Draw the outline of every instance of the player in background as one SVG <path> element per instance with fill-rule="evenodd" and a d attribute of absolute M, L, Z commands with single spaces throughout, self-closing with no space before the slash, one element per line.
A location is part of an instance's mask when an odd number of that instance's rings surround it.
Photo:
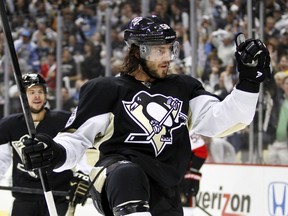
<path fill-rule="evenodd" d="M 196 197 L 199 191 L 200 187 L 200 183 L 202 176 L 200 170 L 202 166 L 205 162 L 208 156 L 208 150 L 206 145 L 204 141 L 201 136 L 196 134 L 192 131 L 190 131 L 191 151 L 191 159 L 188 166 L 187 170 L 182 181 L 180 185 L 180 192 L 181 202 L 184 208 L 184 215 L 187 216 L 194 215 L 194 211 L 197 206 L 197 201 Z"/>
<path fill-rule="evenodd" d="M 0 157 L 0 178 L 3 178 L 11 163 L 11 159 L 13 160 L 12 175 L 12 185 L 15 187 L 37 189 L 42 189 L 41 181 L 37 173 L 33 171 L 29 172 L 24 169 L 23 160 L 21 150 L 24 146 L 23 142 L 29 137 L 28 131 L 23 113 L 18 113 L 3 117 L 0 121 L 0 142 L 1 146 Z M 69 112 L 50 110 L 45 106 L 47 101 L 47 85 L 44 79 L 38 74 L 23 74 L 23 81 L 31 113 L 36 129 L 36 133 L 46 133 L 53 137 L 63 128 L 70 116 Z M 65 196 L 54 196 L 57 211 L 60 216 L 65 216 L 68 207 L 69 201 L 83 201 L 77 187 L 79 183 L 86 184 L 86 188 L 88 188 L 88 181 L 87 176 L 79 171 L 74 173 L 74 178 L 72 170 L 66 170 L 60 173 L 52 172 L 47 173 L 48 180 L 52 190 L 62 191 L 65 192 L 70 191 L 70 198 Z M 12 191 L 12 195 L 14 198 L 12 209 L 11 216 L 48 216 L 49 214 L 46 204 L 44 194 L 30 194 Z M 72 187 L 70 187 L 70 182 L 72 183 Z"/>
<path fill-rule="evenodd" d="M 120 76 L 114 77 L 103 77 L 90 80 L 81 87 L 79 102 L 64 130 L 53 139 L 45 133 L 38 133 L 35 140 L 26 140 L 26 146 L 22 150 L 26 169 L 31 170 L 39 168 L 60 172 L 75 166 L 87 148 L 94 147 L 100 151 L 100 157 L 90 173 L 90 179 L 92 186 L 90 193 L 98 211 L 107 216 L 113 215 L 146 216 L 152 215 L 163 216 L 183 216 L 183 210 L 180 198 L 179 185 L 187 169 L 191 156 L 191 148 L 189 136 L 190 127 L 197 134 L 208 136 L 225 136 L 242 129 L 251 123 L 255 114 L 256 105 L 258 100 L 260 84 L 270 72 L 270 62 L 269 53 L 264 44 L 259 40 L 255 39 L 242 40 L 241 35 L 237 36 L 238 47 L 235 53 L 239 72 L 239 80 L 232 92 L 222 101 L 216 96 L 206 91 L 200 82 L 191 76 L 179 74 L 168 74 L 170 62 L 178 57 L 179 47 L 175 31 L 155 15 L 150 17 L 137 17 L 131 20 L 124 32 L 124 39 L 128 46 L 129 50 L 124 60 L 124 66 Z M 43 158 L 43 154 L 50 157 Z"/>

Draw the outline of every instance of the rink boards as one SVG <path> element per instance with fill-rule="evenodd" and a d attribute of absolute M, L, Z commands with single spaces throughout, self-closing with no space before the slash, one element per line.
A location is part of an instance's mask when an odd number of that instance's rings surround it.
<path fill-rule="evenodd" d="M 210 215 L 217 216 L 288 216 L 288 167 L 272 166 L 238 165 L 205 164 L 201 170 L 202 174 L 201 189 L 197 197 L 198 203 L 201 208 L 199 208 L 195 209 L 192 215 L 192 209 L 185 210 L 185 216 L 205 216 L 209 215 L 200 209 L 204 208 Z M 0 206 L 0 216 L 8 216 L 13 199 L 9 191 L 0 190 L 0 195 L 1 199 Z M 91 199 L 88 199 L 87 203 L 84 207 L 78 206 L 76 210 L 75 216 L 86 215 L 86 216 L 99 215 L 93 206 Z M 7 181 L 0 181 L 0 185 L 7 185 Z"/>
<path fill-rule="evenodd" d="M 240 165 L 227 165 L 205 164 L 202 168 L 202 173 L 201 190 L 197 197 L 199 205 L 212 215 L 215 216 L 262 216 L 288 216 L 288 167 L 272 166 Z"/>

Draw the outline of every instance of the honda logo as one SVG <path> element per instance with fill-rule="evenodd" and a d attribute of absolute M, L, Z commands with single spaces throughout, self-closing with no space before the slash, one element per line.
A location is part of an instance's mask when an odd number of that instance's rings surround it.
<path fill-rule="evenodd" d="M 268 202 L 269 212 L 270 216 L 288 216 L 288 183 L 280 182 L 273 182 L 269 184 L 268 193 Z"/>

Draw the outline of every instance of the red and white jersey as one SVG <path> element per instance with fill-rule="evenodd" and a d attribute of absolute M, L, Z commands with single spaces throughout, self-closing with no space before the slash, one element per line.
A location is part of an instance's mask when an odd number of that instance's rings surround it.
<path fill-rule="evenodd" d="M 192 129 L 189 134 L 191 143 L 191 151 L 193 152 L 193 156 L 195 156 L 204 160 L 203 163 L 207 159 L 208 155 L 208 150 L 204 140 L 201 136 L 201 135 L 196 134 Z"/>

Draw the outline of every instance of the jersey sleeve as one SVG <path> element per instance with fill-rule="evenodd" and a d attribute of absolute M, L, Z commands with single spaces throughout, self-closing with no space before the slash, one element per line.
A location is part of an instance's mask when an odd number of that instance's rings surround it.
<path fill-rule="evenodd" d="M 208 150 L 204 140 L 200 135 L 196 134 L 192 131 L 190 131 L 189 135 L 191 146 L 192 153 L 191 160 L 191 164 L 190 168 L 200 170 L 200 169 L 206 160 L 206 159 L 208 156 Z"/>
<path fill-rule="evenodd" d="M 221 137 L 226 136 L 232 133 L 240 130 L 244 128 L 251 123 L 255 114 L 256 106 L 258 98 L 259 93 L 251 93 L 240 90 L 234 88 L 232 92 L 221 102 L 218 98 L 208 94 L 204 94 L 194 97 L 190 100 L 189 104 L 192 114 L 192 128 L 195 133 L 210 137 Z"/>
<path fill-rule="evenodd" d="M 60 172 L 67 169 L 71 169 L 77 165 L 77 162 L 79 162 L 84 154 L 87 148 L 92 148 L 97 137 L 102 137 L 105 133 L 110 121 L 110 117 L 112 110 L 114 106 L 114 97 L 117 97 L 117 95 L 113 89 L 113 85 L 109 85 L 109 82 L 99 82 L 96 79 L 92 81 L 85 84 L 82 88 L 80 94 L 80 100 L 78 105 L 70 117 L 66 125 L 65 129 L 54 138 L 54 140 L 61 145 L 66 149 L 66 160 L 64 164 L 59 168 L 54 170 L 56 172 Z"/>
<path fill-rule="evenodd" d="M 5 174 L 7 171 L 11 163 L 11 148 L 9 144 L 7 143 L 8 144 L 4 144 L 0 145 L 0 180 L 2 180 L 4 178 Z"/>
<path fill-rule="evenodd" d="M 13 129 L 16 127 L 14 126 L 19 127 L 19 125 L 16 126 L 14 123 L 16 118 L 17 118 L 16 115 L 12 114 L 12 115 L 4 117 L 0 119 L 0 132 L 1 130 L 0 137 L 0 144 L 4 144 L 10 142 L 11 136 L 10 131 L 11 127 Z"/>

